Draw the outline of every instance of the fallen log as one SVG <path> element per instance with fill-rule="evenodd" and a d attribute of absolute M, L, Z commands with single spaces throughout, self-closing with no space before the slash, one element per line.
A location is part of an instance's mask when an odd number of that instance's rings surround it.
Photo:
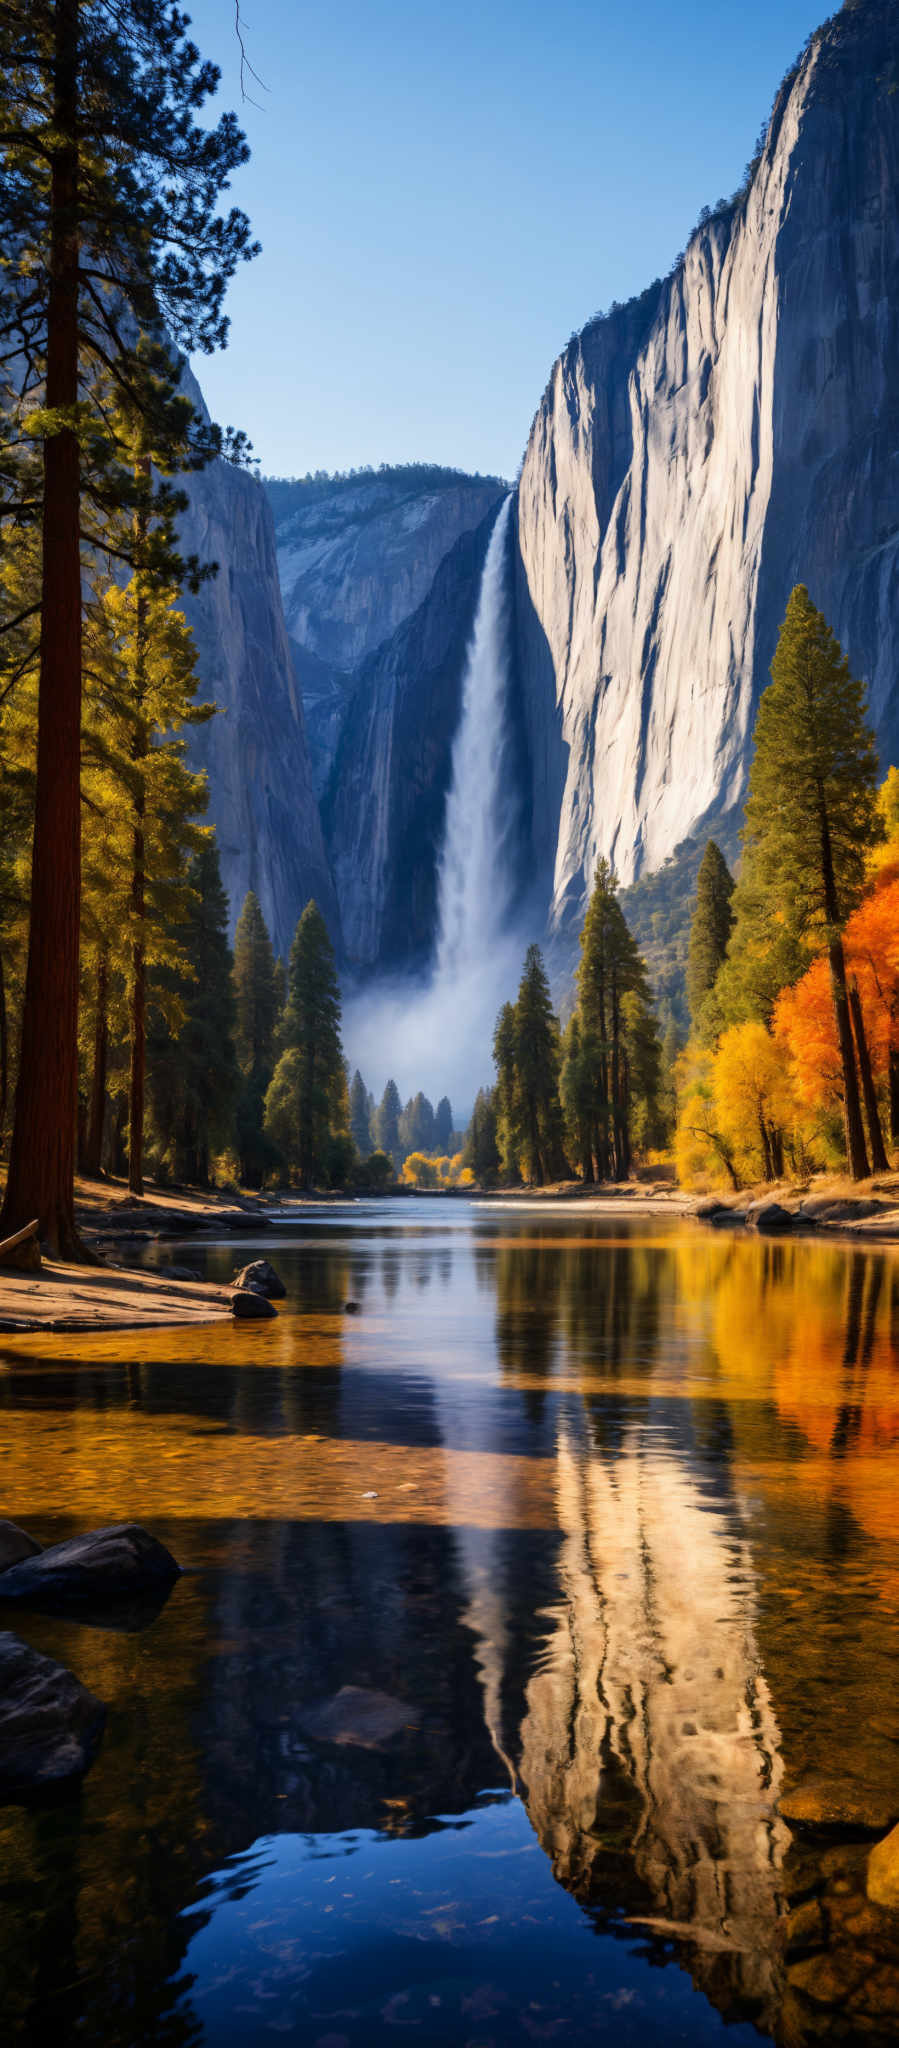
<path fill-rule="evenodd" d="M 0 1241 L 0 1267 L 7 1266 L 17 1270 L 41 1270 L 41 1255 L 38 1237 L 39 1218 L 35 1218 L 16 1233 Z"/>

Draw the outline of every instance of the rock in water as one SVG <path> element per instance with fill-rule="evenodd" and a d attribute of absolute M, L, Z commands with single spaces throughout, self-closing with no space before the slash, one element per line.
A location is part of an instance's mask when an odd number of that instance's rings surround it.
<path fill-rule="evenodd" d="M 286 1288 L 270 1262 L 264 1258 L 250 1263 L 237 1274 L 234 1285 L 237 1290 L 252 1290 L 271 1300 L 285 1298 Z"/>
<path fill-rule="evenodd" d="M 895 1910 L 899 1909 L 899 1825 L 873 1848 L 868 1859 L 866 1888 L 868 1897 L 873 1903 Z"/>
<path fill-rule="evenodd" d="M 239 1287 L 232 1294 L 230 1303 L 232 1315 L 237 1319 L 251 1320 L 256 1319 L 260 1320 L 274 1317 L 277 1313 L 272 1302 L 253 1287 Z"/>
<path fill-rule="evenodd" d="M 138 1524 L 114 1525 L 53 1545 L 0 1574 L 0 1598 L 31 1604 L 75 1605 L 127 1599 L 169 1588 L 180 1574 L 180 1568 L 166 1547 Z"/>
<path fill-rule="evenodd" d="M 300 1725 L 304 1733 L 316 1741 L 374 1749 L 382 1747 L 408 1726 L 416 1726 L 419 1718 L 416 1710 L 407 1703 L 379 1691 L 350 1685 L 342 1687 L 336 1695 L 311 1708 L 300 1717 Z"/>
<path fill-rule="evenodd" d="M 10 1632 L 0 1632 L 0 1797 L 18 1797 L 84 1774 L 92 1761 L 101 1738 L 106 1716 L 106 1708 L 64 1667 L 26 1646 Z"/>
<path fill-rule="evenodd" d="M 780 1798 L 780 1813 L 789 1825 L 824 1831 L 877 1834 L 896 1819 L 899 1797 L 846 1779 L 815 1779 Z"/>
<path fill-rule="evenodd" d="M 29 1557 L 39 1554 L 41 1547 L 31 1536 L 12 1521 L 0 1521 L 0 1572 L 4 1572 L 11 1567 Z"/>

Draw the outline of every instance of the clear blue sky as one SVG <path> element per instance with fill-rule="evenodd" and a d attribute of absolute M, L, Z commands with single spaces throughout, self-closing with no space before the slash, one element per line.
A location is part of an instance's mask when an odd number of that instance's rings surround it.
<path fill-rule="evenodd" d="M 214 415 L 249 432 L 264 469 L 281 475 L 416 458 L 513 475 L 553 359 L 573 329 L 614 298 L 624 299 L 668 268 L 704 205 L 735 188 L 783 73 L 827 8 L 821 0 L 678 0 L 542 0 L 457 0 L 454 6 L 395 0 L 241 0 L 247 52 L 269 91 L 248 83 L 261 108 L 240 108 L 254 156 L 232 190 L 251 218 L 264 251 L 230 289 L 231 337 L 227 353 L 195 364 Z M 223 69 L 220 105 L 241 105 L 233 0 L 187 0 L 196 41 Z"/>

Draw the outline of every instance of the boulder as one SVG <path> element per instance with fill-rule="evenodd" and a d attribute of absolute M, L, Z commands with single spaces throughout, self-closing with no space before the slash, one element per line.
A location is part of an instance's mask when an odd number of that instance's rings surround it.
<path fill-rule="evenodd" d="M 360 1305 L 356 1300 L 350 1299 L 344 1304 L 344 1313 L 351 1315 L 359 1314 L 360 1309 Z"/>
<path fill-rule="evenodd" d="M 199 1282 L 202 1277 L 199 1272 L 187 1265 L 174 1264 L 159 1269 L 159 1279 Z"/>
<path fill-rule="evenodd" d="M 899 1796 L 846 1779 L 830 1779 L 820 1778 L 806 1783 L 780 1798 L 780 1811 L 783 1818 L 793 1826 L 822 1831 L 843 1831 L 849 1833 L 880 1833 L 896 1819 L 899 1808 Z"/>
<path fill-rule="evenodd" d="M 763 1234 L 774 1234 L 793 1230 L 799 1220 L 796 1214 L 777 1202 L 764 1201 L 748 1209 L 746 1220 L 749 1226 Z"/>
<path fill-rule="evenodd" d="M 417 1726 L 419 1717 L 416 1710 L 406 1702 L 376 1690 L 348 1685 L 331 1697 L 308 1709 L 300 1718 L 299 1724 L 303 1732 L 315 1741 L 373 1749 L 380 1749 L 406 1728 Z"/>
<path fill-rule="evenodd" d="M 248 1289 L 258 1292 L 269 1300 L 281 1299 L 286 1296 L 286 1287 L 269 1261 L 265 1259 L 259 1259 L 245 1266 L 236 1276 L 234 1286 L 240 1290 Z"/>
<path fill-rule="evenodd" d="M 273 1318 L 277 1313 L 272 1302 L 253 1288 L 237 1288 L 232 1294 L 230 1303 L 232 1315 L 236 1318 L 247 1320 Z"/>
<path fill-rule="evenodd" d="M 120 1524 L 90 1532 L 49 1547 L 0 1573 L 0 1599 L 14 1600 L 27 1605 L 65 1607 L 125 1600 L 169 1589 L 181 1572 L 167 1548 L 138 1524 Z"/>
<path fill-rule="evenodd" d="M 103 1732 L 107 1709 L 66 1668 L 28 1647 L 10 1632 L 0 1632 L 0 1797 L 16 1798 L 82 1775 L 92 1762 Z"/>
<path fill-rule="evenodd" d="M 38 1554 L 42 1548 L 31 1536 L 12 1521 L 0 1521 L 0 1573 L 27 1558 Z"/>
<path fill-rule="evenodd" d="M 866 1887 L 868 1897 L 874 1904 L 899 1911 L 899 1826 L 895 1826 L 871 1851 L 868 1857 Z"/>

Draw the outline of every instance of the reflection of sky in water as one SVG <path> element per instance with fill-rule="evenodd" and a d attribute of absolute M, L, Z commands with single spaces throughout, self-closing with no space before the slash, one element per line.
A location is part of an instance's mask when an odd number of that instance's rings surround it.
<path fill-rule="evenodd" d="M 256 2025 L 305 2043 L 360 2044 L 397 2041 L 405 2030 L 426 2043 L 478 2045 L 601 2038 L 622 2045 L 655 2042 L 701 2043 L 718 2037 L 721 2023 L 684 1975 L 658 1969 L 644 1943 L 594 1929 L 576 1904 L 553 1880 L 520 1804 L 507 1795 L 497 1805 L 483 1801 L 462 1816 L 444 1817 L 430 1836 L 394 1841 L 369 1831 L 302 1838 L 287 1835 L 260 1841 L 210 1881 L 200 1909 L 211 1917 L 186 1950 L 184 1970 L 196 1978 L 189 2003 L 212 2039 L 223 2044 L 245 2041 Z M 759 2036 L 747 2025 L 727 2031 L 734 2048 L 747 2048 Z"/>
<path fill-rule="evenodd" d="M 827 1843 L 791 1842 L 777 1812 L 780 1792 L 822 1774 L 899 1804 L 899 1384 L 899 1256 L 835 1243 L 764 1242 L 670 1223 L 415 1201 L 321 1209 L 290 1233 L 149 1248 L 222 1279 L 263 1250 L 283 1274 L 289 1295 L 275 1323 L 0 1342 L 0 1433 L 5 1511 L 46 1539 L 106 1520 L 143 1519 L 189 1568 L 162 1613 L 142 1634 L 17 1615 L 23 1636 L 63 1659 L 111 1708 L 103 1750 L 79 1797 L 43 1814 L 0 1813 L 2 1865 L 23 1875 L 0 1911 L 0 1962 L 15 2039 L 79 2036 L 102 2048 L 276 2036 L 343 2048 L 402 2031 L 489 2048 L 531 2039 L 704 2040 L 746 2020 L 788 2041 L 895 2038 L 899 1945 L 865 1905 L 863 1860 L 838 1873 Z M 795 1892 L 825 1897 L 828 1933 L 823 1954 L 785 1951 Z"/>

